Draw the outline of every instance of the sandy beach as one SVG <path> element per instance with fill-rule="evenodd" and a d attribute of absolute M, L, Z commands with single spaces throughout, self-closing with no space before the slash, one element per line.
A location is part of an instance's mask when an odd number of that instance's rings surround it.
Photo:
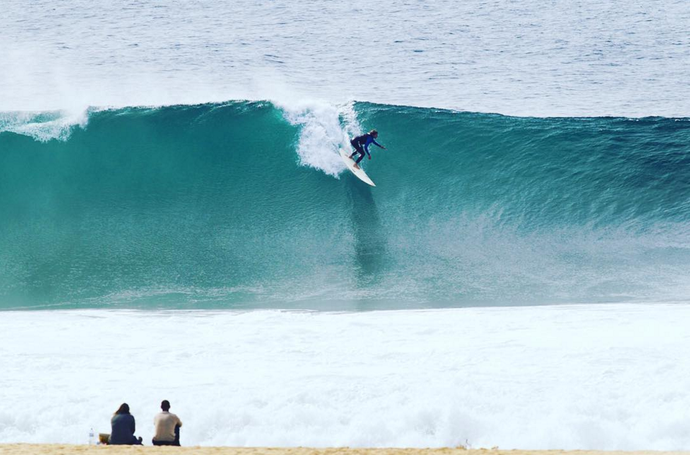
<path fill-rule="evenodd" d="M 329 448 L 323 449 L 299 447 L 295 448 L 247 448 L 225 447 L 201 447 L 99 446 L 56 444 L 2 444 L 0 448 L 0 454 L 25 455 L 57 455 L 80 454 L 102 454 L 106 453 L 110 455 L 129 454 L 168 454 L 172 453 L 181 454 L 210 455 L 509 455 L 525 455 L 529 454 L 548 455 L 584 455 L 663 454 L 670 455 L 690 454 L 690 452 L 670 451 L 609 451 L 581 450 L 575 451 L 553 450 L 514 450 L 449 448 L 431 449 L 402 449 L 390 448 L 380 449 L 358 448 Z"/>

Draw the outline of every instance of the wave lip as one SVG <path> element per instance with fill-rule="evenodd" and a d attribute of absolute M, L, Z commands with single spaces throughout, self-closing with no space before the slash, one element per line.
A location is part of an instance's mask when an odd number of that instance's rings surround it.
<path fill-rule="evenodd" d="M 85 128 L 88 120 L 88 111 L 51 111 L 49 112 L 0 112 L 0 133 L 7 132 L 28 136 L 38 141 L 45 142 L 54 139 L 66 141 L 75 127 Z"/>

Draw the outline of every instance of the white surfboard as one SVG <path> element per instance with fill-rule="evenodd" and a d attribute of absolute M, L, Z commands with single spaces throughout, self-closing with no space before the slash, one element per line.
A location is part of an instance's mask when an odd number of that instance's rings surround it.
<path fill-rule="evenodd" d="M 368 176 L 362 168 L 355 168 L 355 161 L 349 158 L 349 153 L 341 148 L 339 151 L 341 157 L 343 161 L 347 166 L 350 171 L 357 177 L 364 182 L 374 187 L 376 186 L 372 180 Z"/>

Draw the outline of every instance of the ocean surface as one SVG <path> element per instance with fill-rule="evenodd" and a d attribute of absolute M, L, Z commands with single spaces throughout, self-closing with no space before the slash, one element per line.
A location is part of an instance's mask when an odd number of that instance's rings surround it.
<path fill-rule="evenodd" d="M 481 0 L 397 0 L 332 2 L 321 0 L 234 1 L 72 0 L 68 2 L 3 0 L 0 21 L 0 110 L 82 109 L 89 106 L 165 105 L 213 102 L 242 99 L 316 99 L 340 103 L 351 100 L 530 116 L 690 116 L 690 78 L 690 8 L 685 0 L 578 0 L 573 2 Z"/>
<path fill-rule="evenodd" d="M 690 449 L 686 410 L 690 408 L 688 315 L 690 292 L 690 4 L 685 1 L 383 1 L 379 2 L 131 1 L 4 2 L 0 24 L 0 442 L 85 442 L 90 428 L 107 433 L 110 413 L 128 401 L 146 438 L 159 401 L 168 398 L 185 423 L 182 443 L 207 445 L 430 446 L 579 449 Z M 365 186 L 348 172 L 337 154 L 350 137 L 376 127 L 387 150 L 374 149 L 364 168 L 378 187 Z"/>

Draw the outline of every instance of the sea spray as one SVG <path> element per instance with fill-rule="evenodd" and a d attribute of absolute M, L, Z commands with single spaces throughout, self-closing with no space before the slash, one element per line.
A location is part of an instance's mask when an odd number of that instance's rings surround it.
<path fill-rule="evenodd" d="M 39 112 L 0 112 L 0 133 L 9 132 L 28 136 L 33 138 L 38 141 L 45 142 L 53 139 L 62 140 L 67 140 L 73 129 L 79 127 L 84 128 L 88 121 L 89 110 L 76 110 L 72 111 L 60 110 L 61 111 Z"/>
<path fill-rule="evenodd" d="M 286 119 L 292 124 L 300 127 L 300 133 L 297 149 L 300 164 L 320 170 L 329 175 L 337 176 L 346 168 L 338 154 L 338 149 L 343 148 L 350 150 L 349 138 L 354 137 L 361 129 L 356 120 L 356 114 L 351 103 L 340 106 L 334 106 L 321 102 L 301 102 L 289 104 L 277 103 L 282 110 Z"/>

